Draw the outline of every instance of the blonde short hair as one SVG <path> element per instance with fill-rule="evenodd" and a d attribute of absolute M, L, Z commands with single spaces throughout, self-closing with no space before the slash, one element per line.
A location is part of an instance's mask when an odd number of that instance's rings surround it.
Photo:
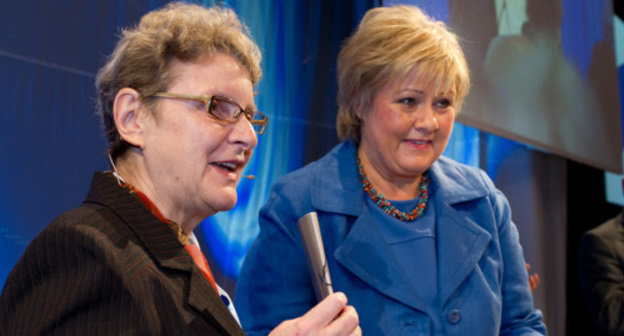
<path fill-rule="evenodd" d="M 337 69 L 338 75 L 338 101 L 337 132 L 341 140 L 350 139 L 359 144 L 361 123 L 356 114 L 356 110 L 371 104 L 378 91 L 391 82 L 405 78 L 413 70 L 417 71 L 417 78 L 433 82 L 436 88 L 442 91 L 454 91 L 456 95 L 455 104 L 458 113 L 470 86 L 469 72 L 466 60 L 456 35 L 450 31 L 443 22 L 436 21 L 425 14 L 418 8 L 413 6 L 376 7 L 367 11 L 355 33 L 344 43 L 338 57 Z"/>
<path fill-rule="evenodd" d="M 231 9 L 218 7 L 209 9 L 198 5 L 176 2 L 144 15 L 136 27 L 123 30 L 121 37 L 107 62 L 99 71 L 96 78 L 96 86 L 98 98 L 98 111 L 102 118 L 106 135 L 109 142 L 109 154 L 114 158 L 124 153 L 129 146 L 119 136 L 113 119 L 113 104 L 117 92 L 124 87 L 129 87 L 138 91 L 142 97 L 148 97 L 159 91 L 164 91 L 173 79 L 169 70 L 171 61 L 175 59 L 187 62 L 195 61 L 213 52 L 221 52 L 234 56 L 246 69 L 254 86 L 261 77 L 261 53 L 249 33 L 248 29 L 239 20 L 237 16 Z"/>

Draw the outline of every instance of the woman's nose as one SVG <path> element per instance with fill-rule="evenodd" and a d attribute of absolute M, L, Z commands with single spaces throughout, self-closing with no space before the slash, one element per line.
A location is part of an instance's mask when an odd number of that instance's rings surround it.
<path fill-rule="evenodd" d="M 257 144 L 257 135 L 253 126 L 249 120 L 246 117 L 242 116 L 232 124 L 233 129 L 230 133 L 230 140 L 232 143 L 239 144 L 243 147 L 244 150 L 249 150 L 254 148 Z"/>
<path fill-rule="evenodd" d="M 425 131 L 429 132 L 433 132 L 439 129 L 439 124 L 436 116 L 434 112 L 430 107 L 427 111 L 423 111 L 424 113 L 417 117 L 413 124 L 414 128 Z"/>

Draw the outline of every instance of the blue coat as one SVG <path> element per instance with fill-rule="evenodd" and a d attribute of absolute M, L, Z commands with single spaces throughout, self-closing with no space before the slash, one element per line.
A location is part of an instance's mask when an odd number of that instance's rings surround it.
<path fill-rule="evenodd" d="M 245 259 L 237 286 L 235 303 L 244 328 L 249 335 L 266 334 L 281 321 L 301 316 L 316 303 L 297 226 L 298 218 L 311 211 L 317 211 L 334 290 L 344 292 L 359 314 L 363 335 L 429 335 L 432 323 L 423 300 L 416 295 L 402 270 L 396 266 L 395 257 L 378 231 L 371 223 L 372 215 L 364 209 L 367 195 L 362 188 L 356 165 L 356 146 L 350 142 L 343 142 L 319 160 L 278 180 L 272 188 L 269 200 L 260 213 L 260 233 Z M 430 202 L 435 202 L 438 269 L 438 293 L 441 318 L 446 335 L 546 335 L 540 311 L 534 309 L 517 229 L 511 220 L 508 202 L 484 172 L 441 157 L 430 167 Z M 409 274 L 416 282 L 420 274 Z"/>

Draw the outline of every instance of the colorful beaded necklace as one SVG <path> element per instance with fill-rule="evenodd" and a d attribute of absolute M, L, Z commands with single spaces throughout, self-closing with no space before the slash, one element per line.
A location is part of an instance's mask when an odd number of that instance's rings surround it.
<path fill-rule="evenodd" d="M 428 197 L 428 188 L 430 180 L 428 176 L 428 171 L 422 174 L 419 186 L 420 193 L 417 206 L 410 212 L 405 212 L 398 209 L 387 200 L 385 199 L 383 195 L 376 190 L 371 183 L 366 174 L 358 156 L 357 161 L 359 174 L 361 178 L 363 188 L 367 193 L 375 204 L 381 208 L 386 213 L 402 221 L 412 221 L 422 216 L 427 205 Z"/>

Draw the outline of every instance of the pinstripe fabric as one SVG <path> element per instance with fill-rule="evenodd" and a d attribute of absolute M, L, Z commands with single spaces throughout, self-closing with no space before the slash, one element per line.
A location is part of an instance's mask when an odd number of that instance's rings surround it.
<path fill-rule="evenodd" d="M 7 279 L 0 300 L 0 335 L 62 334 L 115 335 L 245 335 L 239 326 L 172 231 L 145 208 L 138 198 L 119 186 L 113 176 L 107 173 L 96 173 L 87 197 L 82 206 L 61 215 L 34 239 Z"/>

